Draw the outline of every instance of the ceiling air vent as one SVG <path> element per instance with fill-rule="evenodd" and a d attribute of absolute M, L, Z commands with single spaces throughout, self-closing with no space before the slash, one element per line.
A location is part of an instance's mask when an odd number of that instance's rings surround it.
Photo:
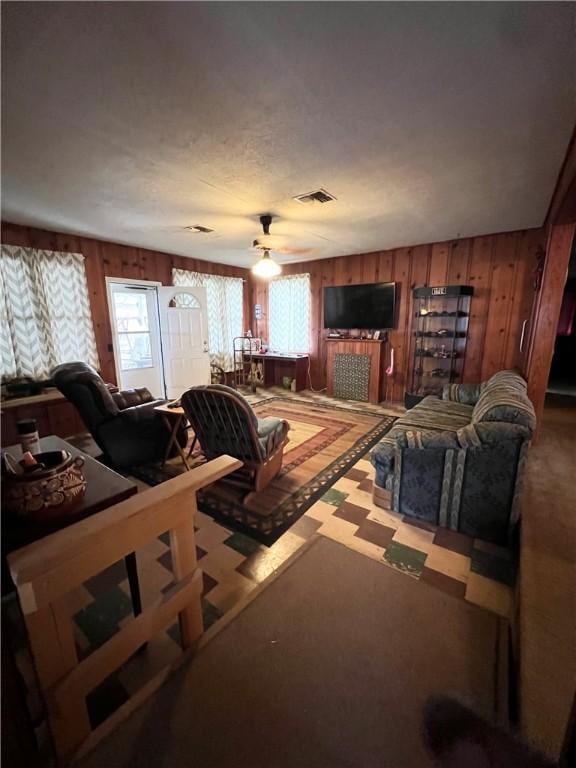
<path fill-rule="evenodd" d="M 185 230 L 190 231 L 196 233 L 203 233 L 205 234 L 214 232 L 214 230 L 200 225 L 194 225 L 192 226 L 188 226 L 184 227 Z"/>
<path fill-rule="evenodd" d="M 316 202 L 323 203 L 327 203 L 337 199 L 332 195 L 323 189 L 320 189 L 306 194 L 295 196 L 293 199 L 301 203 L 306 204 Z"/>

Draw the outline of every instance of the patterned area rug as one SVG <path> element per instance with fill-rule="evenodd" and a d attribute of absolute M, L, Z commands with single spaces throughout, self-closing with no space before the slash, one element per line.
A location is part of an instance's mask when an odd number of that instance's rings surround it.
<path fill-rule="evenodd" d="M 276 397 L 254 406 L 255 413 L 261 418 L 273 417 L 286 419 L 291 425 L 288 444 L 285 448 L 282 468 L 279 474 L 263 491 L 251 495 L 245 503 L 242 492 L 232 488 L 224 482 L 215 485 L 199 496 L 199 508 L 205 513 L 229 526 L 248 534 L 259 542 L 271 545 L 295 522 L 391 428 L 395 418 L 365 410 L 331 406 L 305 401 Z M 178 459 L 162 468 L 153 466 L 135 468 L 131 473 L 150 485 L 156 485 L 185 470 Z M 192 460 L 202 461 L 197 453 Z"/>

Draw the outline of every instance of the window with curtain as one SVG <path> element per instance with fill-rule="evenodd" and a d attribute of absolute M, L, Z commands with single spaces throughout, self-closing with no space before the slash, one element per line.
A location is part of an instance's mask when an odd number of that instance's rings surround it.
<path fill-rule="evenodd" d="M 268 300 L 269 330 L 269 346 L 271 350 L 288 353 L 306 353 L 310 351 L 310 308 L 311 302 L 310 275 L 306 273 L 272 279 L 269 284 Z"/>
<path fill-rule="evenodd" d="M 173 285 L 191 287 L 205 287 L 207 292 L 207 304 L 209 343 L 211 362 L 222 367 L 226 371 L 233 371 L 233 338 L 243 334 L 243 280 L 239 278 L 205 274 L 176 268 L 172 270 Z"/>
<path fill-rule="evenodd" d="M 96 348 L 83 255 L 49 251 L 2 244 L 0 258 L 0 359 L 2 377 L 8 379 L 20 376 L 28 376 L 39 379 L 48 377 L 53 367 L 63 362 L 84 361 L 98 368 L 99 362 Z"/>

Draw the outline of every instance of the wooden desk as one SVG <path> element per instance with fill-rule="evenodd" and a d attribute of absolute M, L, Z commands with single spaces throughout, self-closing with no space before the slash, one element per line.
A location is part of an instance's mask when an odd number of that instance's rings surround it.
<path fill-rule="evenodd" d="M 81 456 L 85 462 L 82 470 L 86 480 L 86 491 L 74 507 L 66 509 L 50 508 L 21 517 L 10 515 L 3 511 L 2 518 L 2 551 L 4 568 L 5 556 L 11 552 L 82 520 L 126 499 L 137 493 L 137 485 L 79 450 L 59 437 L 52 435 L 40 439 L 41 451 L 67 450 L 74 457 Z M 141 612 L 141 602 L 135 553 L 126 556 L 125 560 L 135 616 Z M 22 454 L 20 445 L 12 445 L 4 449 L 18 459 Z M 11 580 L 5 573 L 3 580 L 3 593 L 10 591 Z"/>
<path fill-rule="evenodd" d="M 246 354 L 244 357 L 245 362 L 249 363 L 250 359 L 255 362 L 263 362 L 263 387 L 282 386 L 284 377 L 289 377 L 296 380 L 296 391 L 300 391 L 306 388 L 307 384 L 307 377 L 309 362 L 309 354 L 288 354 L 272 352 L 258 353 Z"/>

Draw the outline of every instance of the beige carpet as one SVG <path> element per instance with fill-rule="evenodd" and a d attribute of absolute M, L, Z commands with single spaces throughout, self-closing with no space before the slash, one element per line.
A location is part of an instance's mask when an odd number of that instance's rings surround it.
<path fill-rule="evenodd" d="M 222 767 L 371 766 L 415 767 L 431 765 L 420 743 L 421 706 L 431 692 L 461 692 L 489 716 L 495 713 L 501 667 L 498 652 L 502 623 L 496 616 L 389 569 L 324 537 L 318 537 L 254 598 L 240 614 L 228 624 L 140 710 L 80 764 L 85 768 L 100 766 Z"/>

